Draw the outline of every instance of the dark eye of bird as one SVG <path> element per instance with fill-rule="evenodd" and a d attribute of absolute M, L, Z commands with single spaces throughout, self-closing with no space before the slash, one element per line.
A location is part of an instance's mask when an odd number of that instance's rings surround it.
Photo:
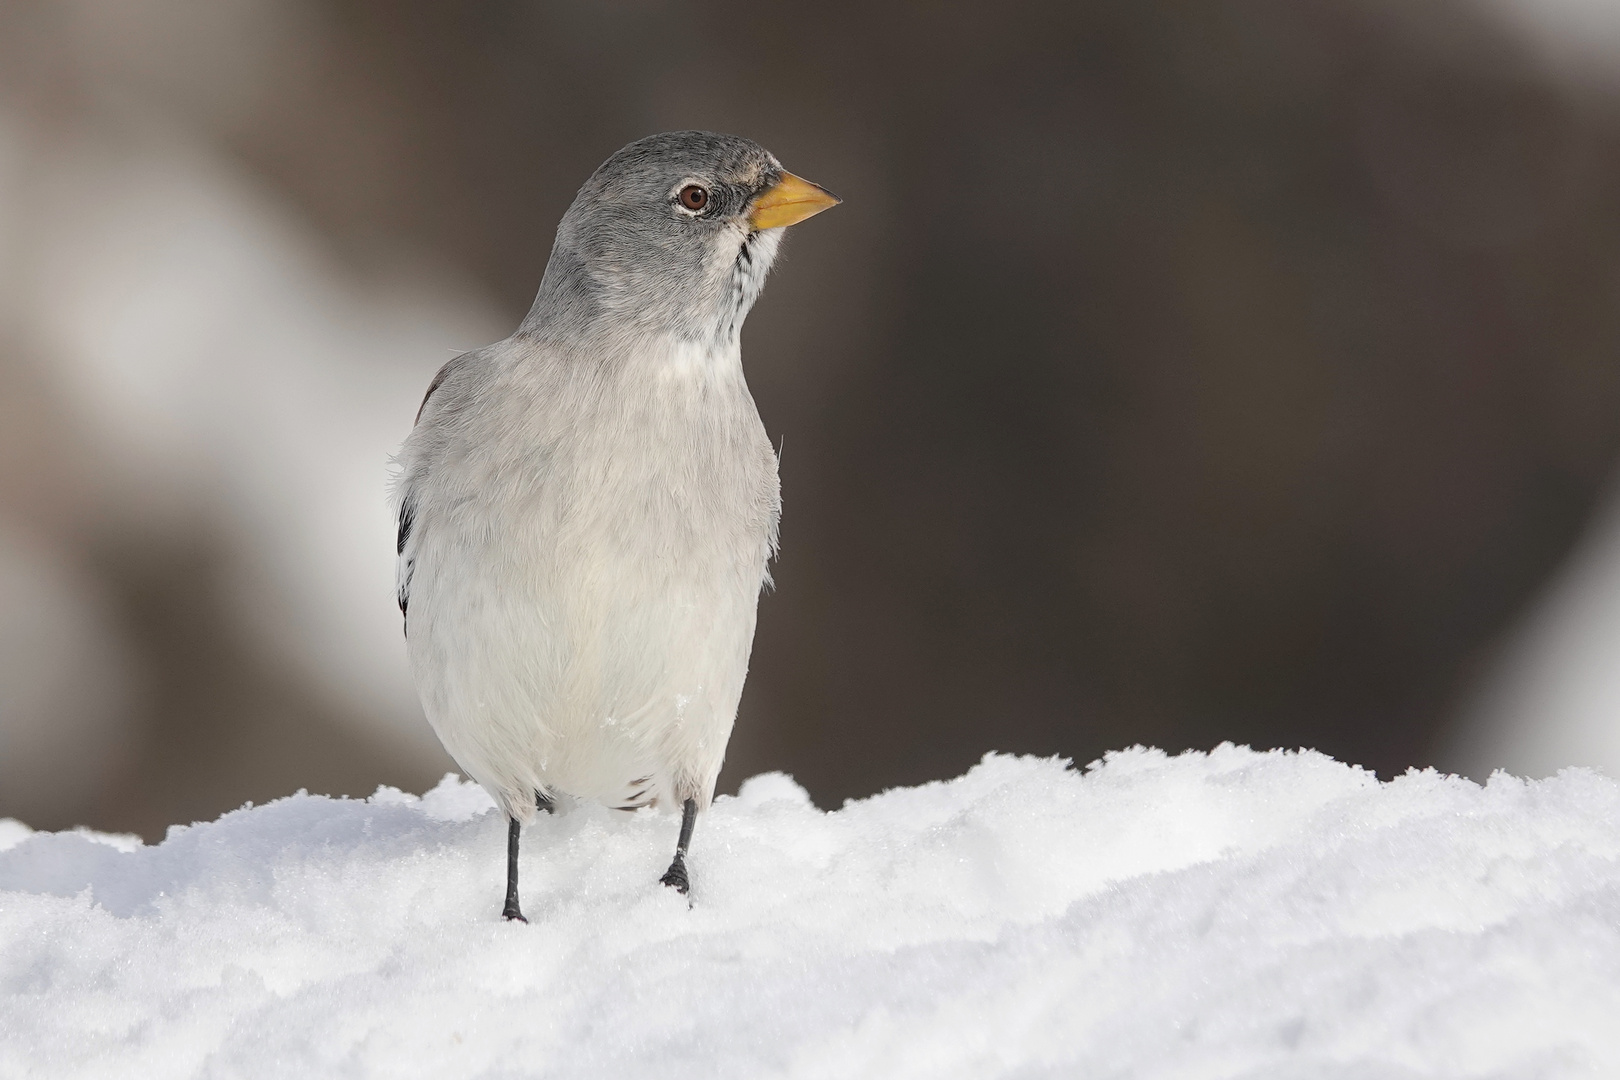
<path fill-rule="evenodd" d="M 679 200 L 683 206 L 692 211 L 700 211 L 708 204 L 709 194 L 704 187 L 694 184 L 689 184 L 681 189 L 678 195 Z"/>

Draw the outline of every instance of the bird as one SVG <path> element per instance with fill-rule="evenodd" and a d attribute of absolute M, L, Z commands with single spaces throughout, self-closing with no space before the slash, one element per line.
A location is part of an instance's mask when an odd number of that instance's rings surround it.
<path fill-rule="evenodd" d="M 562 796 L 628 810 L 651 806 L 680 808 L 675 856 L 660 882 L 686 895 L 691 885 L 686 860 L 696 818 L 711 802 L 748 668 L 760 595 L 777 549 L 781 503 L 777 456 L 744 378 L 739 337 L 789 227 L 842 201 L 830 192 L 783 169 L 777 158 L 749 138 L 681 130 L 640 138 L 612 154 L 585 182 L 561 219 L 533 306 L 510 338 L 454 357 L 434 376 L 396 460 L 397 589 L 409 664 L 427 720 L 463 772 L 487 790 L 508 821 L 505 919 L 523 922 L 517 876 L 521 830 Z"/>

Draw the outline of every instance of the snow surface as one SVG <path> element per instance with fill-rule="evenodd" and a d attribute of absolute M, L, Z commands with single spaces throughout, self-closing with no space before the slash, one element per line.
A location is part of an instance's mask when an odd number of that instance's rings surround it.
<path fill-rule="evenodd" d="M 571 807 L 527 831 L 522 867 L 527 926 L 500 922 L 504 827 L 482 790 L 450 777 L 420 799 L 386 788 L 367 801 L 298 795 L 171 832 L 159 846 L 84 831 L 48 834 L 0 821 L 0 1077 L 400 1077 L 1324 1077 L 1331 1078 L 1620 1076 L 1620 786 L 1579 769 L 1531 783 L 1499 774 L 1484 786 L 1427 771 L 1385 782 L 1316 753 L 1259 753 L 1225 745 L 1208 754 L 1126 750 L 1079 772 L 1056 760 L 991 756 L 964 776 L 819 811 L 787 776 L 757 776 L 700 821 L 692 857 L 692 903 L 657 885 L 676 832 L 672 814 Z"/>

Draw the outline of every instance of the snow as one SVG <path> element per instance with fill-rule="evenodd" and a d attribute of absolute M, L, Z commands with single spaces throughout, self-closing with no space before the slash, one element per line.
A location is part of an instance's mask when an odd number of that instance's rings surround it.
<path fill-rule="evenodd" d="M 1318 754 L 1220 749 L 1172 757 L 1138 747 L 1076 771 L 1061 761 L 991 755 L 963 777 L 818 810 L 787 776 L 757 776 L 701 820 L 692 853 L 692 902 L 655 884 L 671 853 L 676 817 L 573 806 L 527 830 L 522 869 L 527 926 L 499 921 L 505 829 L 482 790 L 451 777 L 420 798 L 385 788 L 366 801 L 298 795 L 172 831 L 158 846 L 84 831 L 48 834 L 0 822 L 0 1077 L 702 1076 L 707 1077 L 1549 1077 L 1620 1074 L 1620 786 L 1582 769 L 1533 783 L 1498 774 L 1484 785 L 1428 771 L 1386 781 Z"/>

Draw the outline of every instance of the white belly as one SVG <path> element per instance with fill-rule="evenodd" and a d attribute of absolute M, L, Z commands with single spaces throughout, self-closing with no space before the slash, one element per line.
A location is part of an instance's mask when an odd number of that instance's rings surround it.
<path fill-rule="evenodd" d="M 537 789 L 623 805 L 637 801 L 698 799 L 707 803 L 720 767 L 742 689 L 754 630 L 758 578 L 749 583 L 724 567 L 686 567 L 683 575 L 649 573 L 646 566 L 610 559 L 559 566 L 557 559 L 526 578 L 501 572 L 503 560 L 471 567 L 459 575 L 436 568 L 419 552 L 410 613 L 408 648 L 429 719 L 453 758 L 513 812 L 527 811 Z"/>
<path fill-rule="evenodd" d="M 527 820 L 537 789 L 623 805 L 630 801 L 709 802 L 733 723 L 751 649 L 757 600 L 774 538 L 778 502 L 775 459 L 745 388 L 719 401 L 693 390 L 683 412 L 667 388 L 652 387 L 644 404 L 612 401 L 613 414 L 571 422 L 565 437 L 520 448 L 503 460 L 481 453 L 493 426 L 536 423 L 533 416 L 490 415 L 457 440 L 426 446 L 414 467 L 419 501 L 411 547 L 407 649 L 427 716 L 450 754 L 514 816 Z M 538 407 L 512 396 L 510 408 Z"/>

